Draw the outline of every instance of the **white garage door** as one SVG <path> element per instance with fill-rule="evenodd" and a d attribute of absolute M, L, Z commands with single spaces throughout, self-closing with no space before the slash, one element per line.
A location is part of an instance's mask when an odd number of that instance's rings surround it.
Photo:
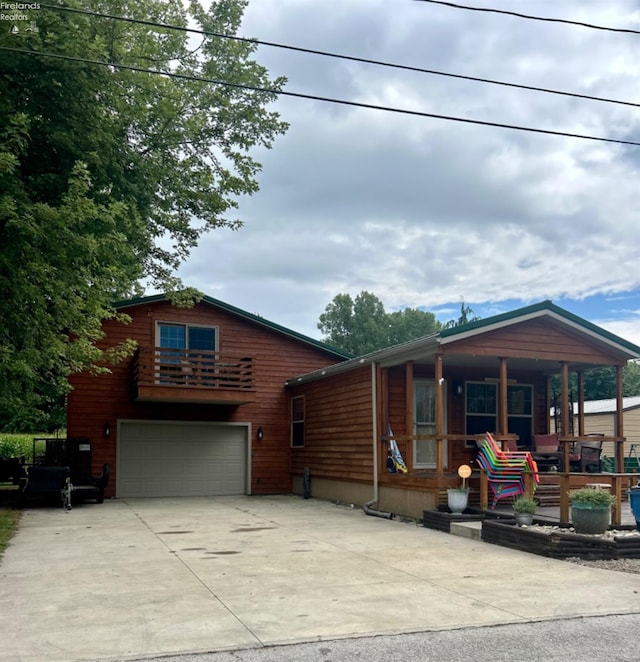
<path fill-rule="evenodd" d="M 117 497 L 211 496 L 246 494 L 247 474 L 247 427 L 239 426 L 176 422 L 129 421 L 120 423 L 118 440 L 117 483 Z"/>

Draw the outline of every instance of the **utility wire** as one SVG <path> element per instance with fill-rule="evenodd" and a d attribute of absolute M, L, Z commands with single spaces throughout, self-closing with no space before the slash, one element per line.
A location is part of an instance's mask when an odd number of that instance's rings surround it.
<path fill-rule="evenodd" d="M 57 54 L 0 46 L 0 50 L 32 56 L 47 57 L 84 64 L 103 66 L 144 73 L 160 75 L 172 78 L 206 83 L 258 92 L 264 92 L 280 96 L 286 96 L 336 104 L 408 115 L 485 126 L 564 137 L 576 138 L 601 142 L 636 146 L 640 146 L 640 142 L 629 141 L 609 138 L 515 125 L 425 112 L 320 96 L 235 83 L 171 72 L 147 69 L 134 66 Z"/>
<path fill-rule="evenodd" d="M 600 102 L 616 104 L 640 108 L 640 103 L 582 94 L 509 82 L 471 76 L 382 61 L 296 46 L 220 33 L 132 18 L 60 6 L 49 5 L 45 3 L 40 3 L 40 7 L 57 11 L 63 11 L 116 20 L 152 27 L 185 32 L 265 46 L 309 54 L 414 72 L 513 88 Z"/>
<path fill-rule="evenodd" d="M 565 24 L 599 30 L 619 33 L 636 34 L 640 34 L 640 30 L 628 28 L 616 28 L 566 19 L 536 16 L 500 9 L 469 6 L 442 0 L 413 0 L 415 1 L 441 5 L 452 8 L 480 12 L 493 13 L 511 16 L 524 19 Z"/>

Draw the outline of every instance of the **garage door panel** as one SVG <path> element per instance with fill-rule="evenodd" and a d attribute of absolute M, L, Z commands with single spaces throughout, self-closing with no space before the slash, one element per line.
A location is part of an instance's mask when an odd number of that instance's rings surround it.
<path fill-rule="evenodd" d="M 193 424 L 173 422 L 156 423 L 145 421 L 121 423 L 119 430 L 117 496 L 213 496 L 246 494 L 247 457 L 246 426 Z"/>

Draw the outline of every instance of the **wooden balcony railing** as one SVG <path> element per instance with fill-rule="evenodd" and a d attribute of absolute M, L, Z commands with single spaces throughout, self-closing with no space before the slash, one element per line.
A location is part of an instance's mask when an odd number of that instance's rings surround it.
<path fill-rule="evenodd" d="M 216 352 L 201 350 L 185 350 L 154 347 L 155 348 L 139 348 L 134 357 L 132 378 L 135 400 L 199 402 L 239 404 L 253 401 L 255 397 L 255 387 L 253 369 L 253 361 L 252 357 L 234 358 Z"/>

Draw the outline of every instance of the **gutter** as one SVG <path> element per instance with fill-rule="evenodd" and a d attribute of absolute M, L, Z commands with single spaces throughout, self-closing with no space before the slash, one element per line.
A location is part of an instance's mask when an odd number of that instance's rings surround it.
<path fill-rule="evenodd" d="M 377 424 L 378 420 L 377 403 L 377 378 L 376 363 L 375 361 L 371 363 L 372 401 L 372 428 L 373 432 L 372 436 L 373 450 L 373 501 L 377 503 L 379 496 L 378 473 L 378 448 L 377 444 L 378 434 Z"/>

